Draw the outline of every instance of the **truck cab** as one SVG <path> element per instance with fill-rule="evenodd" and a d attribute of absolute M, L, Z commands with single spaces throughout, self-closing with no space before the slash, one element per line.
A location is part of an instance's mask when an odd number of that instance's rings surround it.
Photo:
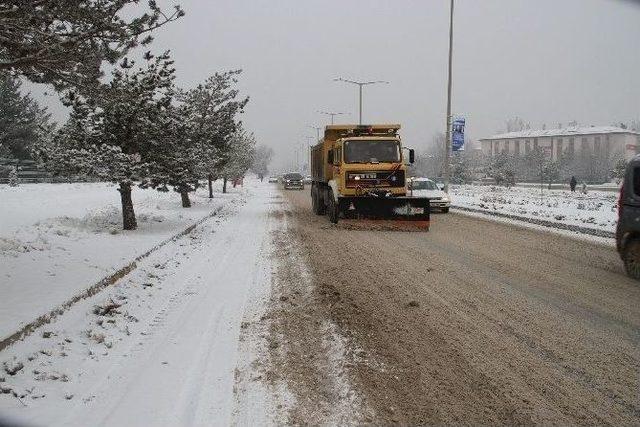
<path fill-rule="evenodd" d="M 401 142 L 398 137 L 376 136 L 357 136 L 337 139 L 332 155 L 333 179 L 330 185 L 334 188 L 334 192 L 342 196 L 360 196 L 366 191 L 372 191 L 399 196 L 406 195 L 406 184 L 405 180 L 406 170 Z"/>

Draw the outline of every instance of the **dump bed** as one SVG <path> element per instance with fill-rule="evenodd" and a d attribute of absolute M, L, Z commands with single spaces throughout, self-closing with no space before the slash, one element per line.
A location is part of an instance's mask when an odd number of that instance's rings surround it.
<path fill-rule="evenodd" d="M 328 152 L 332 148 L 332 143 L 326 144 L 325 145 L 324 140 L 313 146 L 311 150 L 311 166 L 312 180 L 315 182 L 328 182 L 331 176 L 331 170 L 332 166 L 327 162 Z"/>

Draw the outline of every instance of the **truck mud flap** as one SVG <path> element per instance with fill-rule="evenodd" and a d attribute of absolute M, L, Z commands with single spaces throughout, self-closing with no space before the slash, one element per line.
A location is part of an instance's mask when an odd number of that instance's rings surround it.
<path fill-rule="evenodd" d="M 340 222 L 348 228 L 357 228 L 361 225 L 368 229 L 399 230 L 428 230 L 430 225 L 430 206 L 428 198 L 401 197 L 386 198 L 358 197 L 352 198 L 339 198 L 339 209 L 345 219 Z"/>

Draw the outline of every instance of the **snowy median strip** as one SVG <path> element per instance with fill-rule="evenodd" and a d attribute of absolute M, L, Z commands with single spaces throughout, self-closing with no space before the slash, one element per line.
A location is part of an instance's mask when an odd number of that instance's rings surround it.
<path fill-rule="evenodd" d="M 151 254 L 168 243 L 173 242 L 190 233 L 205 221 L 215 216 L 223 209 L 224 205 L 218 207 L 212 212 L 178 233 L 161 242 L 137 257 L 132 261 L 112 274 L 102 279 L 47 313 L 40 316 L 33 321 L 23 326 L 18 330 L 12 334 L 0 340 L 0 352 L 13 343 L 24 338 L 32 333 L 40 327 L 50 322 L 58 316 L 64 313 L 76 303 L 80 301 L 96 294 L 105 288 L 114 284 L 132 271 L 136 269 L 138 262 L 146 258 Z"/>
<path fill-rule="evenodd" d="M 458 206 L 452 205 L 451 209 L 481 214 L 488 217 L 492 216 L 519 221 L 525 222 L 545 227 L 575 232 L 603 238 L 615 238 L 615 233 L 604 230 L 578 226 L 558 222 L 554 222 L 540 219 L 532 218 L 488 210 L 471 208 L 463 206 Z"/>
<path fill-rule="evenodd" d="M 221 183 L 215 183 L 215 198 L 209 198 L 206 190 L 200 189 L 192 195 L 194 204 L 189 210 L 181 207 L 180 198 L 173 192 L 135 191 L 134 199 L 139 228 L 134 231 L 123 231 L 118 191 L 109 183 L 76 183 L 72 184 L 32 184 L 13 188 L 0 186 L 0 198 L 4 201 L 0 207 L 0 276 L 0 342 L 16 340 L 16 332 L 30 329 L 46 320 L 50 315 L 92 288 L 99 290 L 113 278 L 126 274 L 134 262 L 221 208 L 244 200 L 247 191 L 230 188 L 228 194 L 221 194 Z"/>
<path fill-rule="evenodd" d="M 565 190 L 552 190 L 536 188 L 461 185 L 452 187 L 451 193 L 453 209 L 532 224 L 558 230 L 563 230 L 601 238 L 614 238 L 617 219 L 617 193 L 601 191 L 573 192 Z"/>

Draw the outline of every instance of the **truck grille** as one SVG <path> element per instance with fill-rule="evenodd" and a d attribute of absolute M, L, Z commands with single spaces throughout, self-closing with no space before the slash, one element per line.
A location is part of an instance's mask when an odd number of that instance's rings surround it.
<path fill-rule="evenodd" d="M 347 172 L 345 182 L 347 188 L 364 187 L 368 188 L 373 187 L 405 187 L 405 175 L 403 170 L 399 170 L 394 172 L 390 171 L 377 171 Z"/>

